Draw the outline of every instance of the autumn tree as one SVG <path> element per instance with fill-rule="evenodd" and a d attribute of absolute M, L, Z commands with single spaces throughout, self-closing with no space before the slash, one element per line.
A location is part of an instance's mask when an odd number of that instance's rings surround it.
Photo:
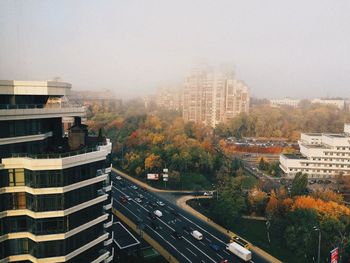
<path fill-rule="evenodd" d="M 259 215 L 264 215 L 266 205 L 268 198 L 267 194 L 259 189 L 258 188 L 254 188 L 249 191 L 247 199 L 249 206 L 249 208 L 250 212 Z"/>
<path fill-rule="evenodd" d="M 156 155 L 152 153 L 146 157 L 144 164 L 145 169 L 150 170 L 156 169 L 161 167 L 161 159 L 159 155 Z"/>
<path fill-rule="evenodd" d="M 266 216 L 269 218 L 273 218 L 277 215 L 278 211 L 278 202 L 275 191 L 273 189 L 270 194 L 270 197 L 268 202 L 266 206 Z"/>

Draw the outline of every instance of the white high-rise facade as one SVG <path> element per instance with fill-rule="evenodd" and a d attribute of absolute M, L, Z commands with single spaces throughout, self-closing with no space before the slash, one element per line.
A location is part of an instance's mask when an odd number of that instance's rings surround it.
<path fill-rule="evenodd" d="M 240 113 L 249 111 L 249 91 L 246 85 L 240 80 L 235 79 L 234 74 L 215 73 L 201 72 L 197 72 L 187 77 L 184 84 L 183 99 L 183 117 L 185 121 L 192 121 L 198 123 L 202 123 L 214 127 L 219 123 L 224 122 L 234 117 Z"/>
<path fill-rule="evenodd" d="M 332 178 L 339 174 L 350 175 L 350 124 L 344 124 L 344 133 L 337 134 L 325 133 L 321 134 L 317 133 L 302 133 L 299 142 L 300 150 L 300 154 L 284 154 L 280 155 L 280 167 L 288 177 L 294 177 L 296 173 L 301 172 L 306 174 L 311 178 Z"/>

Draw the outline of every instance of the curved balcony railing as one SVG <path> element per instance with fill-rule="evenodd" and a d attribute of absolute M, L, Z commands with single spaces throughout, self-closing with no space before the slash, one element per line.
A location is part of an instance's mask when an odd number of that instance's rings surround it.
<path fill-rule="evenodd" d="M 8 104 L 0 104 L 0 109 L 38 109 L 51 108 L 55 108 L 59 109 L 60 108 L 68 108 L 83 107 L 83 106 L 79 104 L 65 103 L 49 103 L 45 104 L 14 104 L 16 105 Z"/>
<path fill-rule="evenodd" d="M 14 153 L 12 154 L 12 158 L 23 158 L 23 157 L 35 159 L 52 159 L 69 157 L 92 152 L 98 151 L 100 146 L 102 146 L 107 145 L 108 141 L 104 142 L 98 143 L 96 145 L 92 147 L 88 147 L 81 149 L 73 151 L 66 152 L 60 153 L 42 153 L 38 154 L 24 153 Z"/>

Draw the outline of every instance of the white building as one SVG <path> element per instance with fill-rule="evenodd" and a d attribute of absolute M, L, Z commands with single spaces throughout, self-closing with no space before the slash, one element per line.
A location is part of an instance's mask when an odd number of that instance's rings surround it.
<path fill-rule="evenodd" d="M 344 133 L 336 134 L 302 133 L 299 142 L 300 150 L 300 154 L 284 154 L 280 155 L 280 168 L 285 172 L 288 177 L 294 177 L 297 172 L 300 172 L 308 174 L 309 178 L 332 178 L 338 174 L 342 174 L 346 175 L 350 174 L 350 124 L 344 124 Z"/>
<path fill-rule="evenodd" d="M 300 100 L 298 99 L 285 98 L 281 99 L 271 99 L 270 102 L 271 107 L 289 106 L 292 107 L 297 108 L 299 106 Z"/>
<path fill-rule="evenodd" d="M 313 99 L 311 102 L 314 104 L 321 104 L 328 105 L 332 105 L 342 110 L 343 109 L 345 108 L 346 102 L 344 99 Z"/>

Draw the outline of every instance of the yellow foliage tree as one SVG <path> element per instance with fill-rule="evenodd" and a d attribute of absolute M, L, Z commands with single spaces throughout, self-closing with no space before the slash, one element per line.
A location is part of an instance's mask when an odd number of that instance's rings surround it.
<path fill-rule="evenodd" d="M 155 168 L 159 168 L 161 165 L 161 159 L 159 155 L 156 155 L 152 153 L 153 154 L 148 155 L 148 156 L 145 160 L 145 169 L 147 169 L 151 170 Z"/>

